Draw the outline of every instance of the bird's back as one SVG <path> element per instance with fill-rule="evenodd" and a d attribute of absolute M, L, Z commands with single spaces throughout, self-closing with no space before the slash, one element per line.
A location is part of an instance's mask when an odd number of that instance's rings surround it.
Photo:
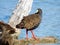
<path fill-rule="evenodd" d="M 25 28 L 26 27 L 28 29 L 32 29 L 38 25 L 39 25 L 39 24 L 41 21 L 41 16 L 38 14 L 34 14 L 30 15 L 26 17 L 24 17 Z"/>

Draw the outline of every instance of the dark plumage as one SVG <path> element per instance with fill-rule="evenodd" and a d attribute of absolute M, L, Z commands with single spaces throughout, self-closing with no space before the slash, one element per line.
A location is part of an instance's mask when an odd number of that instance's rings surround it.
<path fill-rule="evenodd" d="M 31 14 L 25 17 L 24 16 L 22 20 L 18 25 L 17 23 L 16 28 L 24 29 L 25 27 L 26 31 L 27 34 L 27 31 L 31 31 L 32 33 L 32 35 L 34 35 L 32 31 L 33 29 L 37 28 L 41 21 L 42 17 L 42 10 L 40 9 L 37 10 L 39 11 L 34 14 Z"/>

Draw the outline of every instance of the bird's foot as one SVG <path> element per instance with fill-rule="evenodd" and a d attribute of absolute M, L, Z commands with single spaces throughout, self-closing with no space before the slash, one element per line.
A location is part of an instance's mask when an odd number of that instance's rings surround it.
<path fill-rule="evenodd" d="M 26 37 L 26 40 L 30 39 Z"/>
<path fill-rule="evenodd" d="M 36 37 L 31 37 L 35 40 L 38 40 L 38 38 Z"/>

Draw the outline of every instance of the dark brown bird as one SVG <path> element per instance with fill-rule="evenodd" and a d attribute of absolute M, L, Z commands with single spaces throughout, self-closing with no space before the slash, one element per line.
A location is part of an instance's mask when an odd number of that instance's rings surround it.
<path fill-rule="evenodd" d="M 25 17 L 24 16 L 22 20 L 18 25 L 17 23 L 16 28 L 24 29 L 25 27 L 26 31 L 26 37 L 28 40 L 28 31 L 31 31 L 32 35 L 33 38 L 36 39 L 37 39 L 33 32 L 33 29 L 37 28 L 41 21 L 42 17 L 42 10 L 40 9 L 37 10 L 39 11 L 34 14 L 31 14 Z"/>

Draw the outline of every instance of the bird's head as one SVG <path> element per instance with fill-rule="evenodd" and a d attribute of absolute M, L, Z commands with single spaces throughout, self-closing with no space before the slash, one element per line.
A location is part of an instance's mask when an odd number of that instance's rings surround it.
<path fill-rule="evenodd" d="M 41 16 L 42 12 L 42 9 L 39 8 L 37 9 L 35 14 L 40 14 Z"/>

